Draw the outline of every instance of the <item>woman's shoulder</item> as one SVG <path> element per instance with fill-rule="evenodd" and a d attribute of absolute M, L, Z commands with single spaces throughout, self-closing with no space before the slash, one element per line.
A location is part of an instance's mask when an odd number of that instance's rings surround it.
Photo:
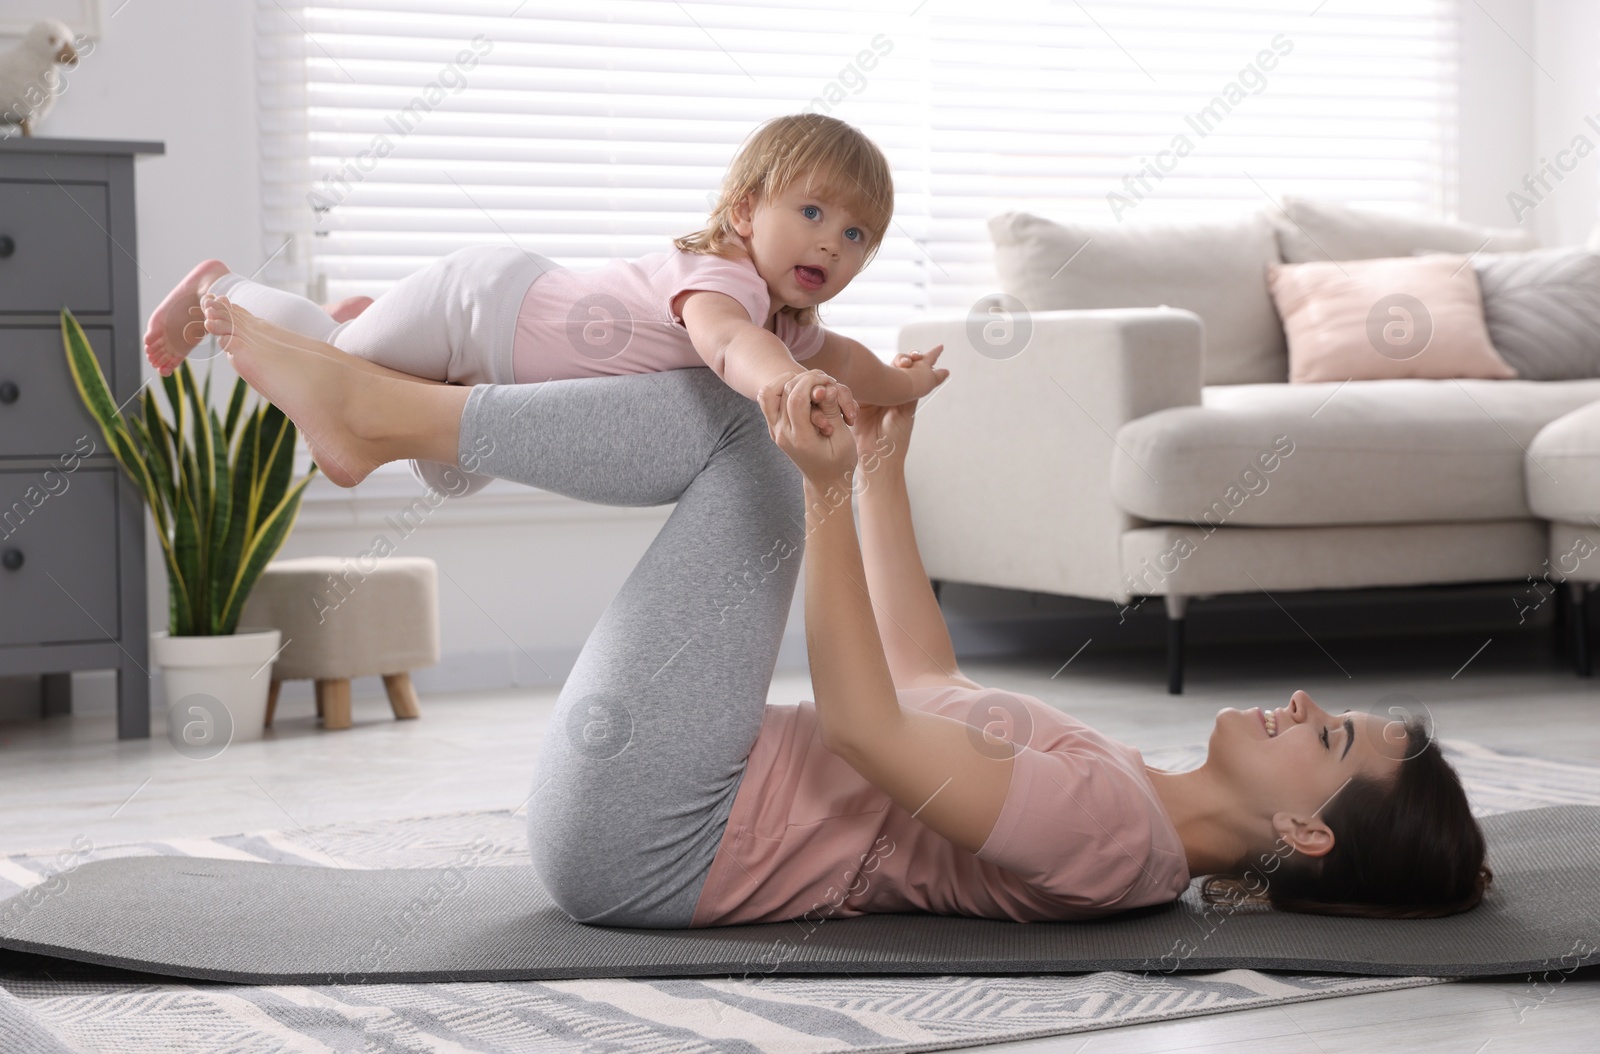
<path fill-rule="evenodd" d="M 986 718 L 1004 711 L 1019 721 L 1032 725 L 1047 724 L 1058 727 L 1087 728 L 1077 718 L 1035 696 L 1017 690 L 981 685 L 966 678 L 931 679 L 895 689 L 901 705 L 958 717 L 981 726 L 988 723 Z"/>
<path fill-rule="evenodd" d="M 931 675 L 897 687 L 896 692 L 903 700 L 914 699 L 919 701 L 934 698 L 975 699 L 993 697 L 1006 697 L 1026 701 L 1030 704 L 1055 709 L 1037 697 L 1016 690 L 982 685 L 962 675 Z"/>

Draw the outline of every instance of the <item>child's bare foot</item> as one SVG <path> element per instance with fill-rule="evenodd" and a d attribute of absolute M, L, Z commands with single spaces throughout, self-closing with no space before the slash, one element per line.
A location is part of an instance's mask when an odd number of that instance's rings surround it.
<path fill-rule="evenodd" d="M 374 384 L 394 383 L 381 378 L 373 379 L 327 355 L 315 353 L 299 345 L 303 339 L 253 315 L 222 297 L 208 296 L 203 301 L 204 329 L 219 337 L 219 346 L 228 353 L 237 372 L 249 385 L 288 416 L 305 437 L 316 464 L 329 479 L 341 487 L 353 487 L 387 459 L 366 425 Z"/>
<path fill-rule="evenodd" d="M 342 323 L 359 316 L 363 312 L 373 303 L 373 298 L 366 296 L 353 296 L 325 305 L 324 310 L 337 322 Z"/>
<path fill-rule="evenodd" d="M 177 284 L 152 314 L 144 338 L 145 351 L 150 362 L 163 376 L 172 373 L 183 359 L 205 336 L 199 299 L 218 278 L 229 273 L 228 267 L 221 260 L 209 259 L 200 263 Z"/>

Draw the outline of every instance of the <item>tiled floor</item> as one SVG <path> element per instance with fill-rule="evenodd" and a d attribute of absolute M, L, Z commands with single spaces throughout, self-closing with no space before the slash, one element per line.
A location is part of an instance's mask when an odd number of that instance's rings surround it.
<path fill-rule="evenodd" d="M 267 740 L 233 744 L 215 758 L 198 762 L 180 755 L 168 744 L 160 712 L 150 740 L 117 742 L 111 715 L 93 714 L 0 725 L 0 853 L 66 844 L 83 835 L 100 845 L 176 835 L 207 836 L 256 829 L 441 811 L 516 807 L 532 788 L 532 756 L 556 693 L 543 689 L 424 697 L 422 720 L 395 723 L 382 696 L 356 699 L 354 729 L 330 733 L 318 729 L 308 700 L 286 702 Z M 1167 696 L 1160 654 L 1086 648 L 1062 669 L 1081 641 L 1067 642 L 1060 653 L 963 664 L 966 673 L 982 683 L 1027 692 L 1069 711 L 1115 737 L 1144 749 L 1204 742 L 1220 707 L 1279 706 L 1302 687 L 1327 709 L 1364 708 L 1389 693 L 1406 693 L 1428 706 L 1438 735 L 1500 747 L 1600 760 L 1600 681 L 1579 680 L 1534 636 L 1493 638 L 1453 637 L 1192 648 L 1186 695 Z M 1253 1052 L 1426 1050 L 1481 1054 L 1527 1050 L 1594 1050 L 1600 1030 L 1600 966 L 1541 983 L 1514 977 L 1344 998 L 983 1048 L 987 1050 L 1086 1052 L 1248 1049 Z M 791 670 L 776 678 L 770 698 L 787 702 L 809 695 L 809 677 Z"/>

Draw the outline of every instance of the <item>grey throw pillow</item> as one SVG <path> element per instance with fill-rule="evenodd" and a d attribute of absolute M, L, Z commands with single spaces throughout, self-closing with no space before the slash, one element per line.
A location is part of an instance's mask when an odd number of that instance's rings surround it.
<path fill-rule="evenodd" d="M 1501 253 L 1537 250 L 1538 243 L 1532 232 L 1519 228 L 1491 228 L 1451 221 L 1424 219 L 1285 194 L 1281 199 L 1281 208 L 1263 208 L 1276 227 L 1283 261 L 1293 263 L 1408 256 L 1427 250 L 1457 253 Z"/>
<path fill-rule="evenodd" d="M 1481 254 L 1472 259 L 1481 288 L 1485 320 L 1492 344 L 1521 379 L 1554 380 L 1600 377 L 1600 253 L 1577 247 L 1517 253 Z"/>

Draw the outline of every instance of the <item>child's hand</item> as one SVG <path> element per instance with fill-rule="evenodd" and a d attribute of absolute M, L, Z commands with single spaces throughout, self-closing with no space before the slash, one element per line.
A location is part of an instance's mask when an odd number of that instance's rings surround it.
<path fill-rule="evenodd" d="M 823 436 L 833 435 L 835 423 L 842 416 L 845 423 L 853 427 L 857 421 L 858 403 L 848 386 L 821 371 L 807 371 L 821 378 L 813 386 L 811 394 L 811 420 Z M 793 385 L 793 377 L 785 386 L 786 390 Z M 836 406 L 838 412 L 829 412 Z"/>
<path fill-rule="evenodd" d="M 898 354 L 892 362 L 895 367 L 905 370 L 912 381 L 912 393 L 906 401 L 910 402 L 927 395 L 949 376 L 949 369 L 935 368 L 935 364 L 943 349 L 942 343 L 925 354 L 920 352 Z"/>

